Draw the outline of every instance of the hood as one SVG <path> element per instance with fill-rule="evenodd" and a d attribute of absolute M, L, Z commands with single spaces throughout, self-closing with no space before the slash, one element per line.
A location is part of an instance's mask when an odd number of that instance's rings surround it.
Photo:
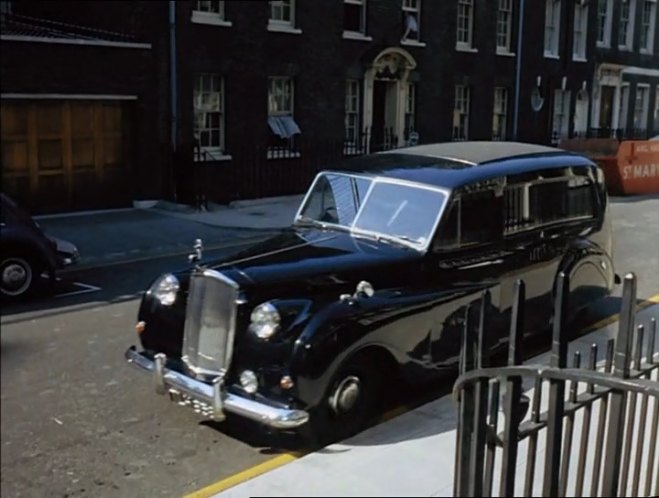
<path fill-rule="evenodd" d="M 404 277 L 412 277 L 415 272 L 411 271 L 423 258 L 423 254 L 412 249 L 385 242 L 353 237 L 350 233 L 315 229 L 292 229 L 254 246 L 232 257 L 231 261 L 212 262 L 209 266 L 222 272 L 244 287 L 267 285 L 288 285 L 295 283 L 310 287 L 353 283 L 366 279 L 378 287 L 395 281 L 400 286 Z"/>

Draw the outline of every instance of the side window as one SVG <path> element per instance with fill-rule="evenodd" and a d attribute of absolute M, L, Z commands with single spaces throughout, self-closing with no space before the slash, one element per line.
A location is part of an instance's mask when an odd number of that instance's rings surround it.
<path fill-rule="evenodd" d="M 590 178 L 584 177 L 573 177 L 568 182 L 568 191 L 567 206 L 568 218 L 590 218 L 594 217 L 596 212 L 595 207 L 596 196 L 594 183 Z"/>
<path fill-rule="evenodd" d="M 545 172 L 539 172 L 533 179 L 526 175 L 523 179 L 522 176 L 509 178 L 509 182 L 504 192 L 504 234 L 507 235 L 556 223 L 593 218 L 596 212 L 595 182 L 588 174 L 588 170 L 583 168 L 566 169 L 564 170 L 555 170 L 549 174 Z"/>
<path fill-rule="evenodd" d="M 503 202 L 501 196 L 497 196 L 492 189 L 459 193 L 447 207 L 435 242 L 435 250 L 447 250 L 490 243 L 500 239 L 503 231 L 502 221 L 503 217 L 502 212 Z"/>
<path fill-rule="evenodd" d="M 501 206 L 501 198 L 497 198 L 493 190 L 485 190 L 487 191 L 474 192 L 463 195 L 461 199 L 460 246 L 492 242 L 499 239 L 501 235 L 501 223 L 502 219 Z"/>

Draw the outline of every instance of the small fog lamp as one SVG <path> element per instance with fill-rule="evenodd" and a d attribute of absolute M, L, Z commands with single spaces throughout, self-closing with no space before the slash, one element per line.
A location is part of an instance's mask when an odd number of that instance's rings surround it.
<path fill-rule="evenodd" d="M 243 370 L 240 375 L 240 383 L 243 389 L 249 394 L 253 394 L 257 391 L 258 387 L 258 381 L 256 375 L 253 371 L 249 370 Z"/>

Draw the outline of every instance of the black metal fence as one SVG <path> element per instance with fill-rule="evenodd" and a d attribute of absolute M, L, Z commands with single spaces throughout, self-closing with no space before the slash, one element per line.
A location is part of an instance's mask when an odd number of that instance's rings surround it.
<path fill-rule="evenodd" d="M 646 140 L 651 138 L 659 133 L 659 130 L 632 128 L 590 128 L 585 131 L 576 131 L 572 132 L 569 138 L 614 138 L 620 140 Z"/>
<path fill-rule="evenodd" d="M 656 319 L 652 318 L 643 324 L 636 324 L 636 277 L 629 273 L 625 278 L 617 339 L 608 339 L 604 361 L 600 363 L 599 346 L 595 343 L 587 353 L 587 368 L 581 368 L 582 351 L 575 351 L 572 366 L 568 368 L 568 343 L 570 338 L 566 323 L 569 289 L 568 277 L 561 275 L 556 295 L 550 366 L 521 366 L 521 339 L 525 297 L 524 282 L 516 283 L 509 341 L 508 366 L 488 369 L 487 338 L 484 330 L 485 313 L 482 305 L 478 330 L 466 322 L 461 359 L 461 374 L 455 384 L 453 393 L 459 407 L 454 488 L 454 496 L 659 496 L 659 355 L 655 354 Z M 503 421 L 499 416 L 501 405 Z"/>

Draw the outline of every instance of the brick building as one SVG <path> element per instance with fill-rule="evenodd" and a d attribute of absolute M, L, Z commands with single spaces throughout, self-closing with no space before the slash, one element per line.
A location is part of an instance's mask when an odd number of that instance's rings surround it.
<path fill-rule="evenodd" d="M 125 160 L 132 199 L 170 197 L 189 203 L 201 196 L 220 203 L 242 198 L 293 193 L 303 190 L 318 169 L 357 154 L 417 143 L 456 140 L 515 140 L 556 144 L 563 138 L 593 134 L 653 134 L 658 130 L 656 0 L 441 0 L 282 0 L 267 2 L 196 0 L 172 2 L 15 2 L 13 16 L 20 14 L 94 29 L 133 37 L 139 47 L 98 47 L 80 54 L 81 45 L 64 48 L 54 43 L 34 43 L 8 39 L 5 27 L 2 36 L 2 104 L 4 121 L 7 108 L 41 94 L 123 95 L 128 119 L 124 128 L 131 144 Z M 17 166 L 4 158 L 8 134 L 3 133 L 3 179 Z M 621 29 L 629 40 L 629 49 L 618 49 Z M 47 62 L 27 68 L 19 62 L 37 58 Z M 44 74 L 60 75 L 61 85 L 56 83 Z M 87 208 L 74 200 L 67 209 Z M 38 209 L 42 198 L 35 198 L 31 205 Z M 26 60 L 26 50 L 40 51 Z M 5 53 L 15 62 L 6 64 Z M 117 196 L 113 203 L 127 202 Z"/>

